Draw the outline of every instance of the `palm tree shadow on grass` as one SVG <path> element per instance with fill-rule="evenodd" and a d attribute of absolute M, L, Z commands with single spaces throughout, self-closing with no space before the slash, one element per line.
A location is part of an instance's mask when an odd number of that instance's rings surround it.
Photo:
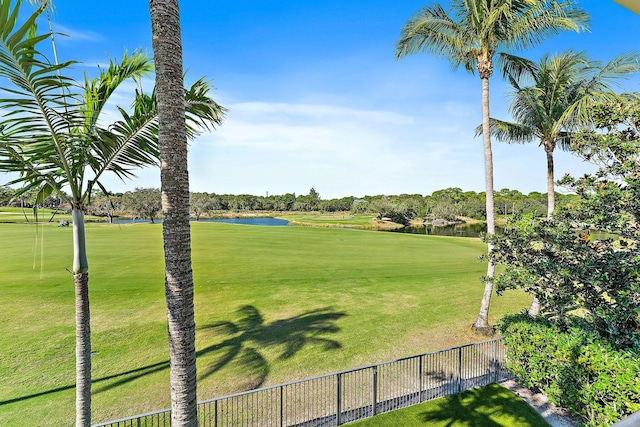
<path fill-rule="evenodd" d="M 325 351 L 343 347 L 339 342 L 325 337 L 324 334 L 337 333 L 340 329 L 334 322 L 348 314 L 334 311 L 329 307 L 308 311 L 296 316 L 271 322 L 265 324 L 263 317 L 256 307 L 247 305 L 237 310 L 240 318 L 237 322 L 228 321 L 218 322 L 202 326 L 199 330 L 209 332 L 218 332 L 233 336 L 217 344 L 204 347 L 196 352 L 198 358 L 222 350 L 222 355 L 200 375 L 200 380 L 210 376 L 235 360 L 249 373 L 257 373 L 249 384 L 249 388 L 258 388 L 263 384 L 269 374 L 269 363 L 257 349 L 272 346 L 284 346 L 278 359 L 287 359 L 293 356 L 306 345 L 320 344 Z M 169 369 L 169 361 L 167 360 L 127 371 L 91 380 L 94 385 L 93 394 L 98 394 L 134 381 L 140 378 Z M 40 392 L 1 401 L 1 406 L 75 388 L 75 383 Z M 116 379 L 118 380 L 98 387 L 98 383 Z"/>
<path fill-rule="evenodd" d="M 548 427 L 549 424 L 542 420 L 528 404 L 498 384 L 493 384 L 485 387 L 473 389 L 459 394 L 448 396 L 439 400 L 437 405 L 433 405 L 429 410 L 418 414 L 418 419 L 425 425 L 436 423 L 440 425 L 452 426 L 467 425 L 489 427 L 503 427 L 517 423 L 517 425 L 528 425 L 534 427 Z"/>
<path fill-rule="evenodd" d="M 221 332 L 231 337 L 222 342 L 202 349 L 197 352 L 199 357 L 212 353 L 223 352 L 219 358 L 200 374 L 199 380 L 209 377 L 235 360 L 241 364 L 248 374 L 253 374 L 247 388 L 259 388 L 265 381 L 269 372 L 269 363 L 257 349 L 271 347 L 282 347 L 278 360 L 283 360 L 291 358 L 307 345 L 317 345 L 324 351 L 334 350 L 342 347 L 340 342 L 326 337 L 326 334 L 337 333 L 340 329 L 336 324 L 337 320 L 347 315 L 343 312 L 336 312 L 330 306 L 305 312 L 299 315 L 266 323 L 260 311 L 255 306 L 247 305 L 238 309 L 239 320 L 235 322 L 228 321 L 218 322 L 202 326 L 200 330 L 208 332 Z"/>

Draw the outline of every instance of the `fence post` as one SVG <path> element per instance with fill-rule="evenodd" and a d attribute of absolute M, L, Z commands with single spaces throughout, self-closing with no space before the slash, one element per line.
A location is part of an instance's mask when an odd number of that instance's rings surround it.
<path fill-rule="evenodd" d="M 218 425 L 218 400 L 215 400 L 214 403 L 214 427 L 217 427 Z"/>
<path fill-rule="evenodd" d="M 280 415 L 279 413 L 280 421 L 280 426 L 282 427 L 284 426 L 283 421 L 284 403 L 284 399 L 283 386 L 280 386 Z"/>
<path fill-rule="evenodd" d="M 424 355 L 420 355 L 419 362 L 419 382 L 418 380 L 419 388 L 418 392 L 419 396 L 419 401 L 420 403 L 424 400 L 422 400 L 423 396 L 423 363 Z"/>
<path fill-rule="evenodd" d="M 493 382 L 497 382 L 498 378 L 497 371 L 497 340 L 494 340 L 493 345 L 493 357 L 492 361 L 493 377 Z"/>
<path fill-rule="evenodd" d="M 372 371 L 373 379 L 373 383 L 372 398 L 373 402 L 372 409 L 372 414 L 374 417 L 377 413 L 377 370 L 378 366 L 377 365 L 373 367 L 373 373 Z"/>
<path fill-rule="evenodd" d="M 462 390 L 462 347 L 458 347 L 458 362 L 457 383 L 457 393 L 460 393 Z"/>
<path fill-rule="evenodd" d="M 342 375 L 343 374 L 339 373 L 336 375 L 337 379 L 337 425 L 341 425 L 342 424 L 341 420 L 342 404 L 341 406 L 342 394 L 342 389 L 341 382 L 342 384 L 341 377 Z"/>

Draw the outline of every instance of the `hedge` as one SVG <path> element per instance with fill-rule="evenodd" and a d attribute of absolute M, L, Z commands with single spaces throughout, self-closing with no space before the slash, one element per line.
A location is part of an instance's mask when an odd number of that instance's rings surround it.
<path fill-rule="evenodd" d="M 573 414 L 581 417 L 587 426 L 608 426 L 640 410 L 640 352 L 636 350 L 617 350 L 593 333 L 578 326 L 561 327 L 541 317 L 533 318 L 524 313 L 504 317 L 499 327 L 504 337 L 507 350 L 507 367 L 526 387 L 543 392 L 551 402 L 568 410 Z"/>

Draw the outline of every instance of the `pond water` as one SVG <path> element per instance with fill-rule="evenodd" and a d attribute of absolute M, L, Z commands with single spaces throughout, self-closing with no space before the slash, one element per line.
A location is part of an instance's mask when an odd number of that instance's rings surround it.
<path fill-rule="evenodd" d="M 486 224 L 450 224 L 452 225 L 436 226 L 427 225 L 425 226 L 410 226 L 395 230 L 391 230 L 394 232 L 416 234 L 418 234 L 464 237 L 480 237 L 481 234 L 486 233 Z M 501 227 L 496 227 L 496 232 L 500 233 L 502 229 Z"/>
<path fill-rule="evenodd" d="M 209 219 L 201 219 L 200 222 L 221 222 L 225 223 L 249 225 L 264 226 L 285 226 L 290 225 L 288 221 L 281 219 L 266 217 L 260 218 L 231 218 Z M 134 220 L 130 219 L 113 220 L 115 224 L 142 223 L 151 223 L 146 219 L 138 219 Z M 162 223 L 162 219 L 156 219 L 154 223 L 160 224 Z M 191 222 L 197 222 L 192 217 Z"/>
<path fill-rule="evenodd" d="M 211 219 L 202 219 L 201 222 L 219 222 L 235 224 L 251 225 L 264 226 L 288 226 L 289 222 L 286 220 L 276 218 L 264 217 L 259 218 L 233 218 Z"/>

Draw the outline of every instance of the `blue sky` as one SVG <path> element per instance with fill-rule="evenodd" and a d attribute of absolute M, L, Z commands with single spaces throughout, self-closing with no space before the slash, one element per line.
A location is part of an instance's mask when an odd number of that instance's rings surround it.
<path fill-rule="evenodd" d="M 213 98 L 230 110 L 222 127 L 193 141 L 189 160 L 191 191 L 240 194 L 306 194 L 314 186 L 323 198 L 385 194 L 418 193 L 424 195 L 445 187 L 459 187 L 465 190 L 484 191 L 484 164 L 481 138 L 473 138 L 474 127 L 481 122 L 480 79 L 461 70 L 452 71 L 447 61 L 421 53 L 395 62 L 394 45 L 406 20 L 429 1 L 345 0 L 299 1 L 190 0 L 181 2 L 184 60 L 188 82 L 206 75 L 217 88 Z M 152 53 L 149 11 L 147 1 L 114 0 L 107 2 L 55 0 L 54 29 L 71 37 L 57 40 L 61 58 L 82 61 L 80 68 L 94 74 L 96 65 L 138 48 Z M 605 61 L 622 52 L 640 48 L 638 32 L 640 17 L 609 0 L 582 0 L 579 4 L 592 15 L 591 31 L 580 35 L 565 33 L 521 54 L 536 61 L 544 54 L 570 49 L 587 51 L 593 58 Z M 543 150 L 535 144 L 512 146 L 494 142 L 495 188 L 546 192 L 546 162 Z M 112 179 L 105 182 L 111 191 L 125 191 L 140 187 L 159 187 L 159 170 L 151 168 L 140 171 L 136 180 L 125 183 Z M 506 86 L 496 74 L 491 80 L 491 108 L 493 117 L 508 119 Z M 567 153 L 556 154 L 556 177 L 568 172 L 578 174 L 595 169 Z M 628 90 L 640 90 L 640 76 L 635 76 L 623 83 Z M 124 105 L 128 103 L 125 91 L 116 99 Z"/>

